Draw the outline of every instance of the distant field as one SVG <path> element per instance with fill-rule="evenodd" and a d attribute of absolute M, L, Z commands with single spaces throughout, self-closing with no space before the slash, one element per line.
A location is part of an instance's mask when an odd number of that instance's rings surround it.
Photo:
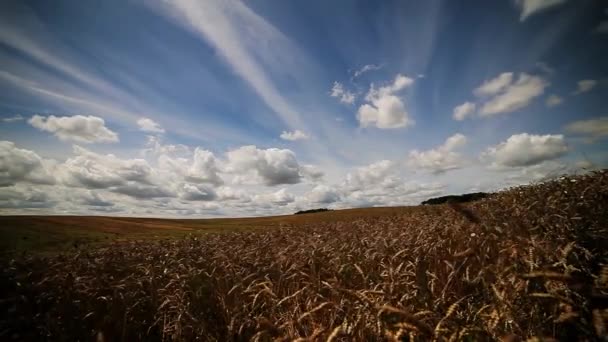
<path fill-rule="evenodd" d="M 416 207 L 380 207 L 372 208 L 348 209 L 298 215 L 288 215 L 264 217 L 204 219 L 173 219 L 88 216 L 0 216 L 0 249 L 3 253 L 28 252 L 40 253 L 58 252 L 116 241 L 162 239 L 181 237 L 191 234 L 200 234 L 270 228 L 274 228 L 287 225 L 300 225 L 346 221 L 367 218 L 401 215 L 413 211 Z"/>

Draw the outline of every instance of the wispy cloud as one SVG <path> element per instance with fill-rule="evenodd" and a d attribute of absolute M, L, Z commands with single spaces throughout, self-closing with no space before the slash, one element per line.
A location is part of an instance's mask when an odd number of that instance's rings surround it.
<path fill-rule="evenodd" d="M 0 121 L 7 123 L 10 123 L 24 120 L 24 117 L 18 114 L 11 117 L 1 118 Z"/>
<path fill-rule="evenodd" d="M 281 32 L 244 4 L 238 1 L 209 1 L 179 0 L 160 4 L 161 8 L 167 8 L 179 25 L 184 25 L 189 29 L 200 35 L 203 40 L 217 49 L 224 59 L 243 80 L 248 83 L 251 87 L 289 128 L 303 127 L 304 123 L 299 112 L 281 94 L 265 70 L 263 62 L 270 64 L 283 61 L 282 53 L 299 50 Z"/>

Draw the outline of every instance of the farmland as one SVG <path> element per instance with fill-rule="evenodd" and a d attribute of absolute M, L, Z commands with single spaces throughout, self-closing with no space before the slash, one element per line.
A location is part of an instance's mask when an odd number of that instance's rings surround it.
<path fill-rule="evenodd" d="M 561 178 L 551 182 L 506 190 L 474 203 L 395 208 L 358 209 L 266 218 L 197 220 L 175 220 L 93 217 L 0 217 L 3 245 L 14 250 L 3 257 L 0 279 L 0 340 L 64 340 L 133 341 L 137 340 L 212 341 L 248 340 L 269 341 L 304 341 L 505 340 L 598 340 L 607 336 L 608 309 L 608 172 L 601 171 L 586 175 Z M 33 253 L 37 248 L 54 253 Z"/>

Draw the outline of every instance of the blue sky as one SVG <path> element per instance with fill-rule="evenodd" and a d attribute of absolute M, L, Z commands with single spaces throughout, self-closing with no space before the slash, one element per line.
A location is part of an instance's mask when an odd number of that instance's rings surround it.
<path fill-rule="evenodd" d="M 0 213 L 141 215 L 148 216 L 243 216 L 285 213 L 312 207 L 346 207 L 414 204 L 434 195 L 480 190 L 487 191 L 537 181 L 559 174 L 606 166 L 608 63 L 608 7 L 601 1 L 544 0 L 490 1 L 137 1 L 8 1 L 0 5 Z"/>

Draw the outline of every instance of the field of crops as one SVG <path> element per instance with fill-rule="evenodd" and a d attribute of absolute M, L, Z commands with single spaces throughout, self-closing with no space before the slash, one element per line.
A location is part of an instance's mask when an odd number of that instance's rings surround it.
<path fill-rule="evenodd" d="M 0 340 L 134 341 L 138 340 L 267 341 L 427 341 L 543 340 L 588 341 L 607 339 L 608 314 L 608 171 L 531 186 L 511 189 L 472 204 L 417 207 L 408 213 L 335 222 L 286 224 L 270 229 L 199 235 L 175 239 L 114 243 L 98 248 L 51 256 L 24 255 L 2 261 L 0 280 Z"/>

